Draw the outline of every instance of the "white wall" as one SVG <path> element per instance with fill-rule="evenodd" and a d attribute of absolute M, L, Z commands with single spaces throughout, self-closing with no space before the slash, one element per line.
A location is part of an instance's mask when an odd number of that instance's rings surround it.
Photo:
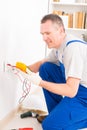
<path fill-rule="evenodd" d="M 3 67 L 3 63 L 4 61 L 13 64 L 17 61 L 21 61 L 27 63 L 25 64 L 30 64 L 45 56 L 45 45 L 42 39 L 42 37 L 40 33 L 40 21 L 43 15 L 46 15 L 44 14 L 48 13 L 48 0 L 9 0 L 0 0 L 0 67 L 2 71 Z"/>

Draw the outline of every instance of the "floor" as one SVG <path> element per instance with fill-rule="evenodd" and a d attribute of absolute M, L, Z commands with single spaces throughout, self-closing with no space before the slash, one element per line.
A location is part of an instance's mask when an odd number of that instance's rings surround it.
<path fill-rule="evenodd" d="M 10 119 L 10 122 L 5 123 L 0 129 L 1 130 L 8 130 L 17 129 L 18 130 L 20 128 L 33 128 L 33 130 L 42 130 L 41 124 L 38 122 L 36 118 L 29 117 L 21 119 L 20 116 L 21 115 L 19 115 L 15 116 L 11 121 Z"/>
<path fill-rule="evenodd" d="M 18 105 L 19 103 L 20 105 L 19 100 L 23 94 L 23 90 L 27 90 L 25 86 L 23 88 L 23 84 L 15 74 L 11 72 L 0 72 L 0 130 L 9 130 L 16 129 L 18 130 L 18 128 L 29 127 L 29 128 L 32 127 L 33 129 L 34 130 L 42 130 L 41 124 L 34 118 L 28 118 L 22 119 L 20 118 L 20 114 L 17 113 L 15 109 Z M 41 88 L 32 84 L 31 85 L 29 93 L 23 101 L 22 103 L 23 107 L 25 110 L 28 109 L 39 110 L 37 111 L 43 114 L 47 114 L 47 109 L 44 97 L 43 92 Z M 24 80 L 26 75 L 19 73 L 19 75 L 24 82 Z"/>
<path fill-rule="evenodd" d="M 22 119 L 20 117 L 20 113 L 17 113 L 17 111 L 12 109 L 19 103 L 16 101 L 19 101 L 21 95 L 22 87 L 22 86 L 18 79 L 15 75 L 10 72 L 8 73 L 0 72 L 0 130 L 10 130 L 15 129 L 13 130 L 20 128 L 28 127 L 29 128 L 33 128 L 33 130 L 42 130 L 41 124 L 38 122 L 36 118 L 30 118 L 30 117 Z M 44 98 L 42 91 L 39 87 L 32 85 L 30 90 L 31 90 L 29 94 L 25 100 L 24 101 L 24 106 L 26 106 L 26 108 L 31 108 L 36 110 L 40 110 L 46 113 L 47 113 L 47 110 Z M 85 129 L 83 130 L 87 130 L 87 128 Z M 11 112 L 10 114 L 8 113 Z M 12 110 L 14 111 L 11 111 Z"/>
<path fill-rule="evenodd" d="M 11 119 L 10 117 L 10 121 L 9 119 L 6 124 L 6 121 L 2 127 L 0 125 L 0 130 L 19 130 L 19 128 L 33 128 L 33 130 L 42 130 L 42 126 L 41 125 L 37 120 L 36 118 L 29 117 L 21 119 L 20 116 L 20 114 L 19 114 L 15 116 Z M 87 130 L 87 128 L 83 129 L 80 130 Z"/>

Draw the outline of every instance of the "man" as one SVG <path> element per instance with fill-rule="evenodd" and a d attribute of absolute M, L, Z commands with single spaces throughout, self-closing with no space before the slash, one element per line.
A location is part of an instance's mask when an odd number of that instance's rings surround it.
<path fill-rule="evenodd" d="M 46 58 L 31 65 L 27 66 L 32 72 L 33 73 L 29 75 L 30 81 L 37 85 L 41 86 L 43 89 L 49 113 L 49 115 L 43 120 L 42 124 L 43 130 L 76 130 L 87 127 L 87 59 L 87 44 L 86 42 L 75 37 L 76 36 L 69 35 L 65 32 L 64 25 L 61 18 L 57 15 L 53 14 L 49 14 L 45 16 L 44 16 L 41 21 L 40 33 L 42 34 L 43 39 L 46 43 L 48 47 L 49 48 L 53 50 L 50 53 Z M 39 71 L 39 75 L 38 77 L 35 73 Z"/>

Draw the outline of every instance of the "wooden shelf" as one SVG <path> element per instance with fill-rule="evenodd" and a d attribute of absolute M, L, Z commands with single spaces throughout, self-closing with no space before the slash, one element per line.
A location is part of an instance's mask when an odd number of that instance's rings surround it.
<path fill-rule="evenodd" d="M 53 0 L 49 0 L 49 13 L 52 13 L 53 11 L 57 12 L 55 11 L 65 12 L 67 14 L 73 14 L 74 16 L 73 17 L 75 21 L 75 16 L 78 16 L 74 13 L 78 12 L 76 13 L 81 12 L 85 12 L 87 16 L 87 3 L 76 3 L 72 2 L 74 3 L 68 2 L 64 3 L 66 2 L 53 2 Z M 80 30 L 80 27 L 77 26 L 77 22 L 75 26 L 74 23 L 73 24 L 73 28 L 68 28 L 67 29 L 67 25 L 65 26 L 66 32 L 68 32 L 76 35 L 80 37 L 81 35 L 81 37 L 85 36 L 87 40 L 87 29 L 82 29 L 82 26 Z M 78 28 L 74 28 L 76 26 Z M 65 23 L 67 24 L 67 22 Z"/>
<path fill-rule="evenodd" d="M 65 5 L 72 6 L 87 6 L 87 3 L 69 3 L 57 2 L 52 2 L 53 5 L 60 5 L 67 6 Z"/>

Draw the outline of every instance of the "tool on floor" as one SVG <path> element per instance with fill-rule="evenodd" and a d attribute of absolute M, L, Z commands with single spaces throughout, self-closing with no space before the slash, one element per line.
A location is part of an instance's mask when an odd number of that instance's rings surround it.
<path fill-rule="evenodd" d="M 38 114 L 34 112 L 30 111 L 29 111 L 27 112 L 26 112 L 20 115 L 21 118 L 32 117 L 37 118 Z"/>

